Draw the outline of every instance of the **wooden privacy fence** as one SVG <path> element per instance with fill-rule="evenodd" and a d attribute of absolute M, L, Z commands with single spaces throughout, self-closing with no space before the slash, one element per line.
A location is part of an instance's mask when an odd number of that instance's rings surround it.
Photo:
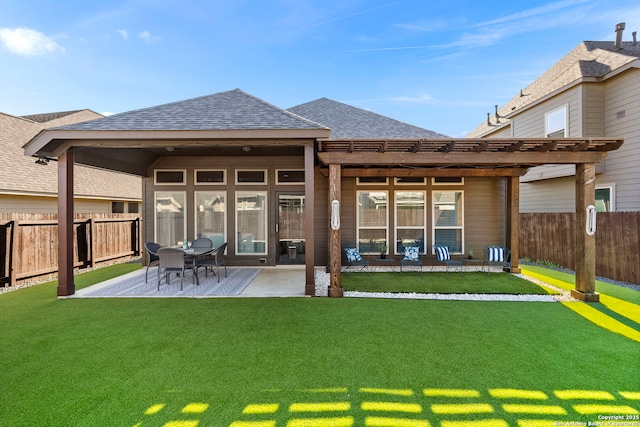
<path fill-rule="evenodd" d="M 0 214 L 0 286 L 15 285 L 17 281 L 54 273 L 58 271 L 58 229 L 57 214 Z M 133 214 L 76 214 L 74 218 L 74 266 L 81 268 L 91 267 L 115 259 L 141 255 L 141 231 L 140 216 Z"/>
<path fill-rule="evenodd" d="M 640 251 L 638 246 L 640 230 L 640 212 L 609 212 L 597 214 L 596 229 L 596 275 L 612 279 L 636 284 L 640 284 Z M 550 261 L 563 267 L 575 270 L 575 213 L 521 213 L 520 218 L 520 257 L 529 259 Z"/>

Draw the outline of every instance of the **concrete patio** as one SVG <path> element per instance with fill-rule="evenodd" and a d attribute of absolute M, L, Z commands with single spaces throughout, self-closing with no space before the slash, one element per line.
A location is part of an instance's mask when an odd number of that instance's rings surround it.
<path fill-rule="evenodd" d="M 182 291 L 180 287 L 181 278 L 173 274 L 169 284 L 162 280 L 159 291 L 157 284 L 157 270 L 154 266 L 149 270 L 147 283 L 145 283 L 146 268 L 141 269 L 80 290 L 67 298 L 207 298 L 230 297 L 300 297 L 305 296 L 305 273 L 304 266 L 280 266 L 276 267 L 228 267 L 228 276 L 224 278 L 224 272 L 218 283 L 217 277 L 209 271 L 207 277 L 202 269 L 198 271 L 199 286 L 193 283 L 193 276 L 191 272 L 187 271 L 184 278 Z"/>

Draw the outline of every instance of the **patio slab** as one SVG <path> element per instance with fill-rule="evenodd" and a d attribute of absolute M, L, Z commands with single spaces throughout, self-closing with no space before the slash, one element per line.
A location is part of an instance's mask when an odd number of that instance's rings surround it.
<path fill-rule="evenodd" d="M 304 269 L 298 268 L 262 268 L 228 267 L 228 277 L 222 276 L 218 284 L 217 277 L 210 272 L 206 277 L 202 270 L 198 271 L 199 285 L 194 284 L 192 273 L 187 271 L 184 278 L 183 289 L 180 291 L 180 279 L 173 274 L 168 285 L 163 279 L 158 292 L 157 281 L 157 270 L 153 267 L 149 272 L 149 281 L 145 283 L 145 269 L 138 270 L 77 291 L 70 298 L 199 298 L 232 297 L 281 297 L 304 296 Z"/>

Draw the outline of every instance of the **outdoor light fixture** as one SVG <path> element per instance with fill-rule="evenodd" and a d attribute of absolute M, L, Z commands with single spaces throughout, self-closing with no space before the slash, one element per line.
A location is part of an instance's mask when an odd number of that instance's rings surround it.
<path fill-rule="evenodd" d="M 247 152 L 251 151 L 251 147 L 249 146 L 243 146 L 242 149 L 244 152 Z"/>
<path fill-rule="evenodd" d="M 35 162 L 35 164 L 41 165 L 45 166 L 49 164 L 49 159 L 43 157 L 39 157 Z"/>

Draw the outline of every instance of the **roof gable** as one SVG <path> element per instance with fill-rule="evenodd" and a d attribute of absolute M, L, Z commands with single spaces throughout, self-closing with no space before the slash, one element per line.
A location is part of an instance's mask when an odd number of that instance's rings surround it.
<path fill-rule="evenodd" d="M 97 120 L 56 128 L 62 130 L 168 130 L 248 130 L 271 129 L 323 129 L 323 126 L 276 107 L 238 89 L 210 95 L 161 105 L 117 114 Z"/>
<path fill-rule="evenodd" d="M 291 112 L 319 123 L 331 129 L 331 138 L 446 138 L 445 135 L 412 125 L 372 112 L 325 98 L 322 98 L 287 109 Z"/>
<path fill-rule="evenodd" d="M 513 113 L 518 112 L 542 99 L 563 88 L 582 79 L 592 79 L 598 81 L 619 70 L 632 65 L 640 59 L 640 45 L 629 42 L 624 42 L 621 49 L 617 49 L 614 42 L 600 41 L 585 41 L 580 44 L 507 103 L 498 110 L 498 114 L 503 118 L 501 125 L 496 125 L 497 120 L 494 114 L 490 118 L 491 126 L 485 121 L 467 136 L 472 137 L 481 136 L 500 128 L 507 123 L 504 118 Z"/>

